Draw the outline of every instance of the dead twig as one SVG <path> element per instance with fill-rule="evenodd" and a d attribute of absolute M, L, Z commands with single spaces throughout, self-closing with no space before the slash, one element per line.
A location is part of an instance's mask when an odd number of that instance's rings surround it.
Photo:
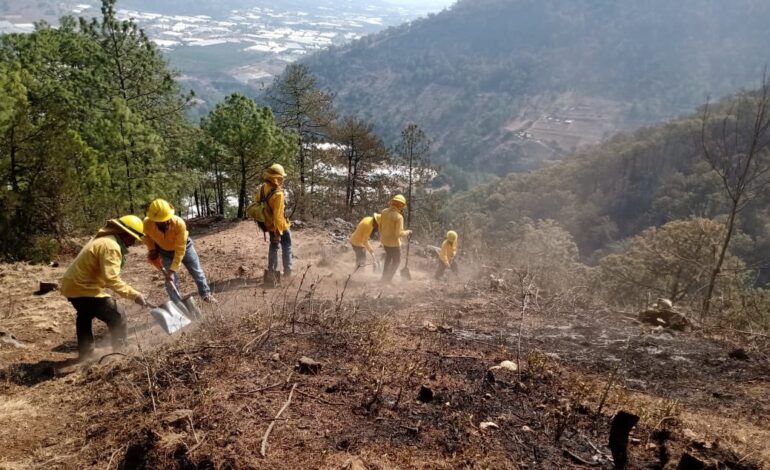
<path fill-rule="evenodd" d="M 241 352 L 243 353 L 247 353 L 249 352 L 249 348 L 252 344 L 257 343 L 263 338 L 270 333 L 271 329 L 269 326 L 268 329 L 248 342 L 241 348 Z"/>
<path fill-rule="evenodd" d="M 724 327 L 726 329 L 733 332 L 742 334 L 750 336 L 754 336 L 763 338 L 770 339 L 770 335 L 742 330 L 740 330 L 728 327 Z"/>
<path fill-rule="evenodd" d="M 674 420 L 678 418 L 675 416 L 667 416 L 665 417 L 664 417 L 659 421 L 655 427 L 655 429 L 660 429 L 664 422 Z"/>
<path fill-rule="evenodd" d="M 232 394 L 241 396 L 244 395 L 249 395 L 257 393 L 282 386 L 285 383 L 281 382 L 280 382 L 273 384 L 263 387 L 257 389 L 242 391 L 235 392 Z"/>
<path fill-rule="evenodd" d="M 205 442 L 207 435 L 204 434 L 203 438 L 196 444 L 193 446 L 188 448 L 186 454 L 189 455 L 197 449 Z"/>
<path fill-rule="evenodd" d="M 113 352 L 103 356 L 99 359 L 98 364 L 101 364 L 105 358 L 112 356 L 118 355 L 126 357 L 131 357 L 127 355 L 127 354 L 119 352 Z"/>
<path fill-rule="evenodd" d="M 120 446 L 113 452 L 105 468 L 107 469 L 105 470 L 110 470 L 112 465 L 113 460 L 118 453 L 123 449 L 123 446 Z"/>
<path fill-rule="evenodd" d="M 448 355 L 440 353 L 436 351 L 432 351 L 426 350 L 425 353 L 433 354 L 446 359 L 469 359 L 482 360 L 483 358 L 478 356 L 464 355 Z"/>
<path fill-rule="evenodd" d="M 299 394 L 318 401 L 325 404 L 335 406 L 342 406 L 345 404 L 343 403 L 330 402 L 322 398 L 302 391 L 302 390 L 298 389 L 294 391 Z"/>
<path fill-rule="evenodd" d="M 274 426 L 276 421 L 281 415 L 289 406 L 292 400 L 293 394 L 298 384 L 296 381 L 293 385 L 288 397 L 286 401 L 269 425 L 263 437 L 260 450 L 261 457 L 266 457 L 268 439 L 271 432 Z"/>
<path fill-rule="evenodd" d="M 584 459 L 578 455 L 564 448 L 563 451 L 564 455 L 572 459 L 576 463 L 588 466 L 595 467 L 600 465 L 599 462 L 593 461 L 589 461 Z"/>
<path fill-rule="evenodd" d="M 606 386 L 601 397 L 597 408 L 596 415 L 599 416 L 604 408 L 605 403 L 614 384 L 626 360 L 628 353 L 630 349 L 630 345 L 631 337 L 629 336 L 626 341 L 626 348 L 624 352 L 623 357 L 618 362 L 616 366 L 612 371 L 610 375 Z"/>
<path fill-rule="evenodd" d="M 419 433 L 421 424 L 421 420 L 420 419 L 414 427 L 403 425 L 398 426 L 400 427 L 400 428 L 408 430 L 417 434 Z"/>

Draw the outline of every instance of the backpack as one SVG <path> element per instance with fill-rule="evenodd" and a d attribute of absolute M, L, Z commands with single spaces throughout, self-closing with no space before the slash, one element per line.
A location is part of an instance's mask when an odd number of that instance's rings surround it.
<path fill-rule="evenodd" d="M 267 194 L 263 196 L 263 192 L 264 185 L 261 185 L 258 193 L 261 195 L 260 200 L 255 201 L 248 206 L 246 210 L 246 215 L 255 221 L 259 227 L 263 232 L 267 232 L 267 221 L 272 219 L 272 210 L 269 205 L 268 202 L 273 195 L 277 192 L 278 188 L 276 187 L 270 190 Z"/>

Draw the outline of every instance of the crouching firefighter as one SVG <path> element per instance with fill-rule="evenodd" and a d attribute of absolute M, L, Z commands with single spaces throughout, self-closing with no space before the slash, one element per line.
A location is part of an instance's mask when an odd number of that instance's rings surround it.
<path fill-rule="evenodd" d="M 216 302 L 212 294 L 198 256 L 183 219 L 176 215 L 173 206 L 164 199 L 155 199 L 149 204 L 144 221 L 145 235 L 144 241 L 148 249 L 148 261 L 158 269 L 162 270 L 166 279 L 166 289 L 169 296 L 174 302 L 182 302 L 170 284 L 172 283 L 180 290 L 179 277 L 177 273 L 181 265 L 185 267 L 193 278 L 200 296 L 205 302 Z"/>
<path fill-rule="evenodd" d="M 458 236 L 456 232 L 451 230 L 447 232 L 446 237 L 441 246 L 439 253 L 439 262 L 435 277 L 438 280 L 442 278 L 447 268 L 451 268 L 454 273 L 457 274 L 457 266 L 455 259 L 458 248 Z"/>
<path fill-rule="evenodd" d="M 283 276 L 289 278 L 292 273 L 292 242 L 289 222 L 285 215 L 285 196 L 283 186 L 286 173 L 282 165 L 278 164 L 273 164 L 262 173 L 263 184 L 259 186 L 255 196 L 255 201 L 247 209 L 247 215 L 256 221 L 258 225 L 265 235 L 269 235 L 268 267 L 264 277 L 271 285 L 280 282 L 280 274 L 278 264 L 278 252 L 280 248 L 282 254 Z"/>
<path fill-rule="evenodd" d="M 120 274 L 129 248 L 142 238 L 144 230 L 142 220 L 132 215 L 127 215 L 117 219 L 112 219 L 86 244 L 66 271 L 61 281 L 60 292 L 70 301 L 77 313 L 76 328 L 79 356 L 78 360 L 85 360 L 92 356 L 94 351 L 94 339 L 92 329 L 92 322 L 95 317 L 108 325 L 113 351 L 120 351 L 126 345 L 126 317 L 123 307 L 104 290 L 108 288 L 120 296 L 131 300 L 141 306 L 146 306 L 146 297 L 122 280 Z"/>
<path fill-rule="evenodd" d="M 378 233 L 381 216 L 378 212 L 370 216 L 364 217 L 359 223 L 357 227 L 351 236 L 351 244 L 356 257 L 356 265 L 358 269 L 366 265 L 367 252 L 374 256 L 374 250 L 369 240 Z"/>

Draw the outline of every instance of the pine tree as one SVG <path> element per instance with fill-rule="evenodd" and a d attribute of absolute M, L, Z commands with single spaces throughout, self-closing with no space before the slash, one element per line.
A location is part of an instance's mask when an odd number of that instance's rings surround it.
<path fill-rule="evenodd" d="M 245 214 L 245 209 L 248 201 L 247 188 L 251 186 L 264 168 L 275 161 L 287 165 L 297 148 L 296 138 L 277 127 L 271 110 L 266 107 L 260 107 L 252 100 L 238 93 L 234 93 L 226 98 L 224 102 L 219 104 L 202 120 L 202 128 L 216 142 L 228 151 L 229 159 L 227 165 L 236 176 L 238 204 L 237 215 L 241 219 Z"/>

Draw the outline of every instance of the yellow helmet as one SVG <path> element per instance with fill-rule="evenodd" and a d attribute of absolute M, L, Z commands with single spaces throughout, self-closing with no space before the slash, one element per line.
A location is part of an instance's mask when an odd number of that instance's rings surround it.
<path fill-rule="evenodd" d="M 405 207 L 407 206 L 407 202 L 406 198 L 402 195 L 398 194 L 391 199 L 390 203 L 393 204 L 399 205 L 401 207 Z"/>
<path fill-rule="evenodd" d="M 276 176 L 285 177 L 286 173 L 284 167 L 280 164 L 276 163 L 267 168 L 266 173 L 271 176 Z"/>
<path fill-rule="evenodd" d="M 374 213 L 373 217 L 378 226 L 379 225 L 381 220 L 381 214 L 379 213 Z"/>
<path fill-rule="evenodd" d="M 116 219 L 109 220 L 109 223 L 121 229 L 138 240 L 140 240 L 144 235 L 144 228 L 142 220 L 138 217 L 133 215 L 126 215 Z"/>
<path fill-rule="evenodd" d="M 458 236 L 456 232 L 451 230 L 447 232 L 446 237 L 448 241 L 452 244 L 454 244 L 457 240 Z"/>
<path fill-rule="evenodd" d="M 172 218 L 174 214 L 174 208 L 170 203 L 163 199 L 158 198 L 152 201 L 147 210 L 147 217 L 154 222 L 165 222 Z"/>

